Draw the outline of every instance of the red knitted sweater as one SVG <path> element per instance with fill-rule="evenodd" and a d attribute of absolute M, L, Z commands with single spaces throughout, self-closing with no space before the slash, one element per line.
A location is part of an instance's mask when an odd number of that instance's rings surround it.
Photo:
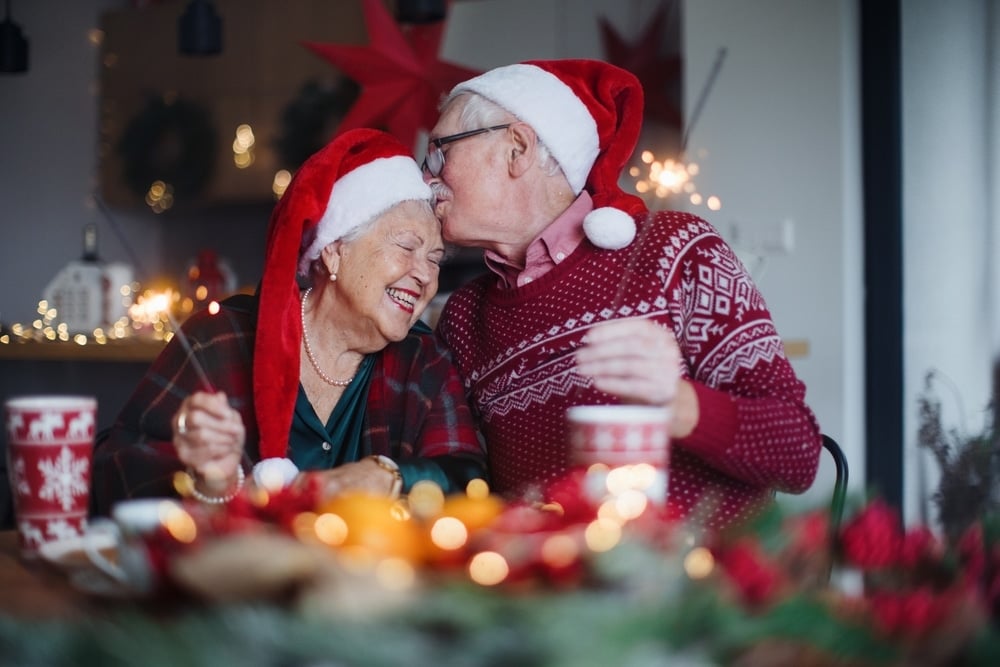
<path fill-rule="evenodd" d="M 599 250 L 585 240 L 573 254 L 537 280 L 515 289 L 499 289 L 495 275 L 485 275 L 463 287 L 448 300 L 437 329 L 452 352 L 487 443 L 493 489 L 509 496 L 532 491 L 535 485 L 553 480 L 567 469 L 567 406 L 617 402 L 574 372 L 572 353 L 592 325 L 617 318 L 646 317 L 673 330 L 686 363 L 682 371 L 693 382 L 700 404 L 700 421 L 691 435 L 672 444 L 667 508 L 675 515 L 687 517 L 693 512 L 709 525 L 719 526 L 743 519 L 777 490 L 798 494 L 808 488 L 816 475 L 821 447 L 818 423 L 804 401 L 805 388 L 792 369 L 760 293 L 730 247 L 706 221 L 682 212 L 650 213 L 651 225 L 639 218 L 637 240 L 621 251 Z"/>

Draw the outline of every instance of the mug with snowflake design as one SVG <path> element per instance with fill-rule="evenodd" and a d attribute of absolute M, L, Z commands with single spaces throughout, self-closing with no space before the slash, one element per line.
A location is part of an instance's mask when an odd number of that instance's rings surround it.
<path fill-rule="evenodd" d="M 85 530 L 88 511 L 97 401 L 92 396 L 40 396 L 12 397 L 5 402 L 5 424 L 7 439 L 7 461 L 21 553 L 24 558 L 34 558 L 43 543 L 81 536 Z"/>

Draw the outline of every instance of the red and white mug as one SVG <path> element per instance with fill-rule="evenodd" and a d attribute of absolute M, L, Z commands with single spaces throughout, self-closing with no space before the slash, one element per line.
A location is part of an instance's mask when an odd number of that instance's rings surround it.
<path fill-rule="evenodd" d="M 81 536 L 86 528 L 90 494 L 92 461 L 97 403 L 94 397 L 80 396 L 39 395 L 14 397 L 5 401 L 5 426 L 7 438 L 7 462 L 22 557 L 34 558 L 44 543 Z"/>
<path fill-rule="evenodd" d="M 669 427 L 671 414 L 669 409 L 655 406 L 623 405 L 588 405 L 571 407 L 567 410 L 570 444 L 570 465 L 590 467 L 596 464 L 609 470 L 643 464 L 651 469 L 652 476 L 641 483 L 643 491 L 652 502 L 661 505 L 666 501 L 670 455 Z"/>

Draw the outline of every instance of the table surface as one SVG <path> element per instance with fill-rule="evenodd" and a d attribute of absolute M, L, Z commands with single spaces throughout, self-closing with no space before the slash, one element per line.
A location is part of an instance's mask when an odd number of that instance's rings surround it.
<path fill-rule="evenodd" d="M 155 359 L 166 343 L 161 340 L 135 337 L 127 339 L 110 341 L 102 345 L 91 341 L 84 345 L 79 345 L 74 342 L 44 342 L 15 340 L 5 344 L 0 343 L 0 360 L 21 361 L 129 362 L 139 362 L 148 363 Z"/>
<path fill-rule="evenodd" d="M 42 559 L 25 560 L 20 556 L 16 530 L 0 530 L 0 615 L 22 619 L 77 618 L 88 616 L 103 606 L 104 601 L 74 588 L 65 573 Z"/>

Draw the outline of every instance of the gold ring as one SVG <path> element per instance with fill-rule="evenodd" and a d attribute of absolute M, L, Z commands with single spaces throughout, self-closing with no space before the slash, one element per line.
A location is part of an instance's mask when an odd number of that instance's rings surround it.
<path fill-rule="evenodd" d="M 177 433 L 180 435 L 184 435 L 187 433 L 186 418 L 186 412 L 181 412 L 178 417 L 177 422 Z"/>

